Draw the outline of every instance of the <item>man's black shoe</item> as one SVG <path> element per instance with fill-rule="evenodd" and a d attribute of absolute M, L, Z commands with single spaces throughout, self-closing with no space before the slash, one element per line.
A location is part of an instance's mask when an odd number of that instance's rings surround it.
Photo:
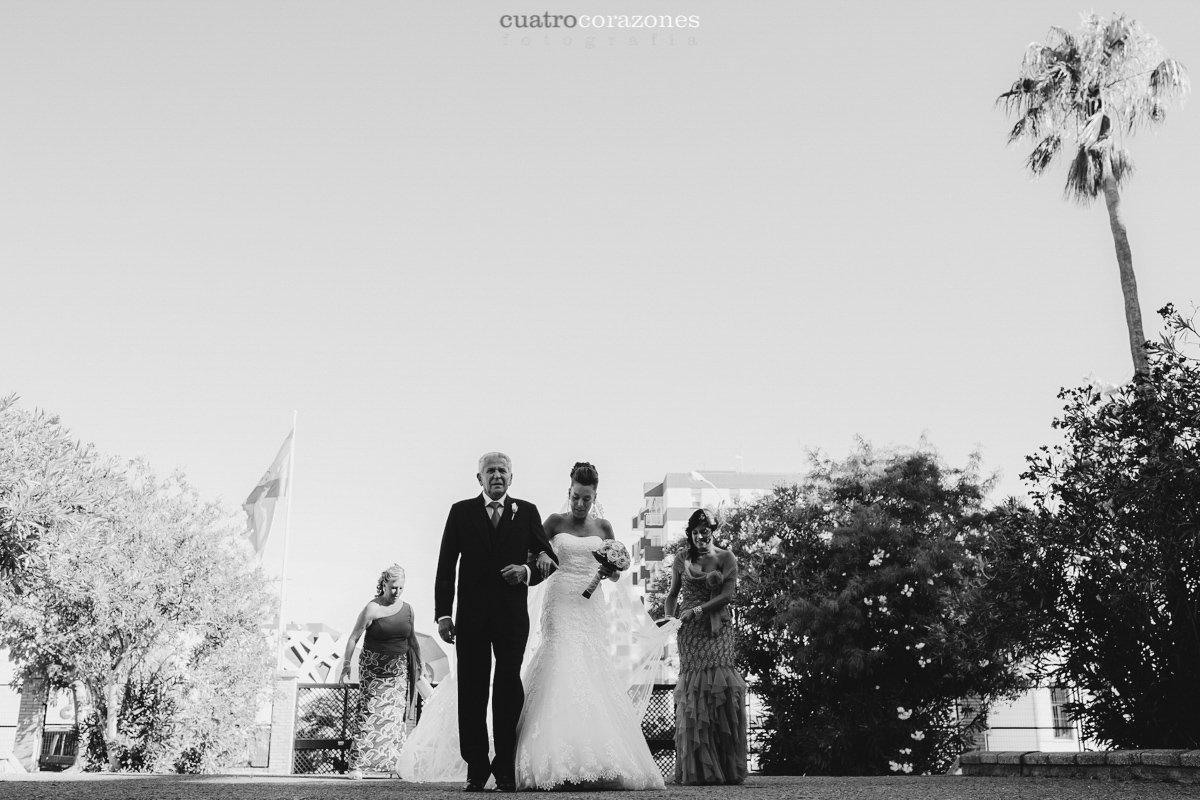
<path fill-rule="evenodd" d="M 486 781 L 476 780 L 468 780 L 463 790 L 465 792 L 484 792 L 486 788 L 484 788 Z"/>
<path fill-rule="evenodd" d="M 497 780 L 497 791 L 507 793 L 516 792 L 515 780 L 505 780 L 503 781 Z"/>

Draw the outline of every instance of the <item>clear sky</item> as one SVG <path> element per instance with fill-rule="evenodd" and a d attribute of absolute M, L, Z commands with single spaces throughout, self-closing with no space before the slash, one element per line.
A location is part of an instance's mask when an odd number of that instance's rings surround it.
<path fill-rule="evenodd" d="M 845 456 L 858 435 L 880 445 L 914 445 L 923 434 L 954 465 L 978 449 L 1005 494 L 1020 493 L 1025 454 L 1052 440 L 1058 389 L 1093 376 L 1118 383 L 1132 374 L 1112 242 L 1103 205 L 1082 209 L 1061 200 L 1062 167 L 1038 182 L 1023 172 L 1024 150 L 1004 146 L 1010 122 L 993 102 L 1014 80 L 1025 47 L 1055 24 L 1075 29 L 1086 6 L 1076 2 L 717 2 L 558 0 L 530 3 L 175 1 L 107 2 L 0 0 L 0 391 L 59 414 L 78 436 L 109 453 L 146 456 L 161 472 L 182 468 L 203 493 L 238 509 L 298 416 L 287 617 L 349 629 L 381 569 L 396 560 L 408 568 L 408 599 L 432 631 L 432 570 L 448 505 L 476 492 L 475 458 L 498 448 L 515 458 L 513 493 L 547 514 L 563 505 L 571 463 L 589 459 L 601 470 L 600 498 L 621 537 L 639 506 L 643 483 L 677 470 L 802 471 L 810 448 Z M 1159 305 L 1200 302 L 1197 260 L 1200 113 L 1188 105 L 1130 144 L 1138 169 L 1123 198 L 1148 332 L 1157 330 Z M 548 11 L 564 14 L 686 14 L 700 18 L 692 32 L 603 34 L 505 31 L 500 15 Z M 1126 2 L 1121 6 L 1194 71 L 1200 68 L 1200 2 Z"/>

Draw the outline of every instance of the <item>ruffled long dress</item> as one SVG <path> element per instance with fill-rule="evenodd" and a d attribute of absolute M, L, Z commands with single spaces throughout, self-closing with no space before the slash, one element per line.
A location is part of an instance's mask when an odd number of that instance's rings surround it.
<path fill-rule="evenodd" d="M 674 695 L 676 711 L 676 753 L 675 782 L 681 784 L 742 784 L 747 774 L 746 684 L 735 668 L 736 643 L 733 628 L 725 614 L 717 613 L 683 624 L 678 633 L 680 673 Z M 705 574 L 692 569 L 691 565 L 681 559 L 680 617 L 686 619 L 686 611 L 721 593 L 720 581 L 711 586 Z"/>

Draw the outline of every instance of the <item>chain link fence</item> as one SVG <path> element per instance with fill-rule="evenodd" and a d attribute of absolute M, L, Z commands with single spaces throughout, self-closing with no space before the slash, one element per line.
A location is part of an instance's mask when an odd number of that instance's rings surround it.
<path fill-rule="evenodd" d="M 293 774 L 341 774 L 346 772 L 352 732 L 353 718 L 360 694 L 358 684 L 301 684 L 298 688 Z"/>
<path fill-rule="evenodd" d="M 359 693 L 358 684 L 302 684 L 298 687 L 295 744 L 293 772 L 297 774 L 339 774 L 347 771 L 347 759 L 352 740 L 352 724 Z M 673 780 L 675 767 L 675 725 L 674 684 L 655 684 L 642 723 L 642 730 L 651 753 L 666 780 Z"/>

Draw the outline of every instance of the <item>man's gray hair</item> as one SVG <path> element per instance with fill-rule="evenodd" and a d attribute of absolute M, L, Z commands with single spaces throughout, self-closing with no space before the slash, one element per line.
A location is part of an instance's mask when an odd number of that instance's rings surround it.
<path fill-rule="evenodd" d="M 510 457 L 502 452 L 495 451 L 486 453 L 480 457 L 478 464 L 478 473 L 482 475 L 486 462 L 493 460 L 500 460 L 504 462 L 509 473 L 512 473 L 512 463 Z"/>

